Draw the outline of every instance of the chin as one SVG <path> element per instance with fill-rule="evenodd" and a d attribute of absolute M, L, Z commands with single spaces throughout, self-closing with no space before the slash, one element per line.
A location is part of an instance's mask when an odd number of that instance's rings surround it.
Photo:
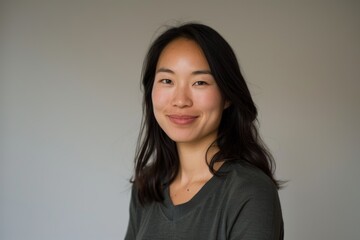
<path fill-rule="evenodd" d="M 182 136 L 179 134 L 171 134 L 169 135 L 168 133 L 169 138 L 175 142 L 178 143 L 182 143 L 193 142 L 196 140 L 192 137 L 186 136 Z"/>
<path fill-rule="evenodd" d="M 193 139 L 186 138 L 182 138 L 177 136 L 178 137 L 170 137 L 170 140 L 171 138 L 174 142 L 179 143 L 184 143 L 193 142 Z"/>

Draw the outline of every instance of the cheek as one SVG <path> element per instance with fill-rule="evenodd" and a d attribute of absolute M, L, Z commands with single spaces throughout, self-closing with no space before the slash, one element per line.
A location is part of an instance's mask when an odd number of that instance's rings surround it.
<path fill-rule="evenodd" d="M 168 100 L 169 96 L 165 92 L 158 88 L 154 87 L 152 91 L 152 101 L 154 110 L 161 109 L 166 106 L 169 99 Z"/>
<path fill-rule="evenodd" d="M 222 111 L 224 107 L 224 101 L 219 91 L 217 90 L 213 90 L 211 91 L 210 91 L 205 94 L 198 96 L 197 98 L 199 105 L 201 105 L 202 108 L 205 109 L 212 111 Z"/>

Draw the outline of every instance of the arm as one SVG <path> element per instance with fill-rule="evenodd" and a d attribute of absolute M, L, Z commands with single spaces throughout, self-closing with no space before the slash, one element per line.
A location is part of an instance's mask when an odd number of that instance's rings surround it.
<path fill-rule="evenodd" d="M 140 218 L 139 213 L 138 205 L 139 205 L 137 198 L 136 191 L 134 187 L 133 186 L 132 190 L 130 202 L 129 211 L 129 219 L 127 231 L 125 236 L 125 240 L 131 240 L 136 239 L 136 235 L 138 230 L 138 223 Z"/>

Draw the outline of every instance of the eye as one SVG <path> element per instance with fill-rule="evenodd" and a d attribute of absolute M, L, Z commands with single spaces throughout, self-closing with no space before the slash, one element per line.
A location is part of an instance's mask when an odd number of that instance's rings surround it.
<path fill-rule="evenodd" d="M 168 79 L 161 79 L 160 82 L 164 84 L 172 84 L 172 80 Z"/>
<path fill-rule="evenodd" d="M 197 86 L 209 85 L 208 84 L 208 83 L 204 81 L 197 81 L 192 85 Z"/>

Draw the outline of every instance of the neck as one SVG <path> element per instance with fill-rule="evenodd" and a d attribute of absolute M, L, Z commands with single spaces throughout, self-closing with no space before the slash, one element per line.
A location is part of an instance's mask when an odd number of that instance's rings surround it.
<path fill-rule="evenodd" d="M 217 146 L 212 146 L 209 148 L 211 142 L 207 143 L 200 144 L 186 143 L 177 143 L 178 155 L 179 153 L 180 166 L 178 174 L 176 178 L 179 182 L 187 183 L 195 181 L 204 180 L 211 178 L 212 174 L 209 169 L 208 165 L 207 165 L 216 152 L 220 151 Z M 215 166 L 215 170 L 217 170 L 217 163 Z"/>

